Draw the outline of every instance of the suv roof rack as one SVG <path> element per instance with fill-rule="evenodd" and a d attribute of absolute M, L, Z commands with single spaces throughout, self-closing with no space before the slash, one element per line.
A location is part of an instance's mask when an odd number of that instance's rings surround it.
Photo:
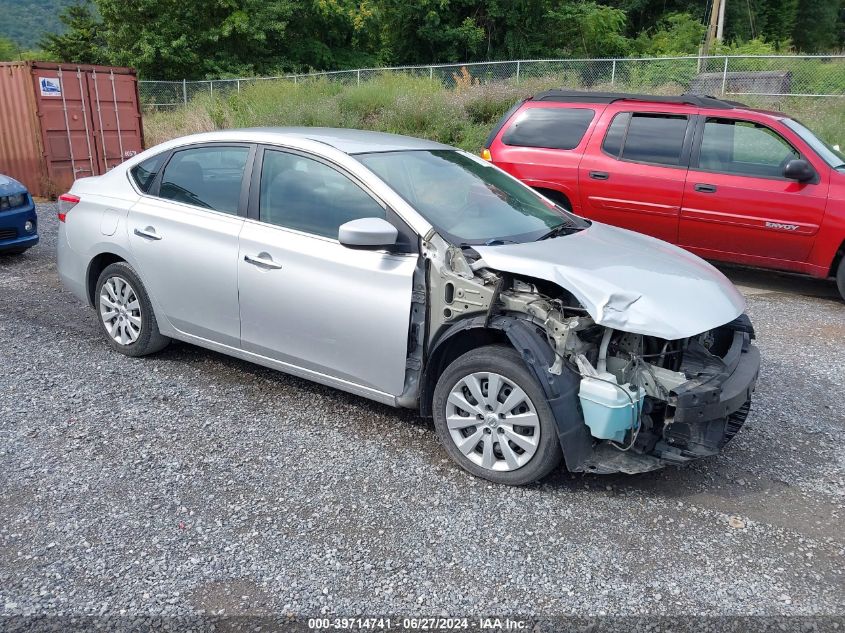
<path fill-rule="evenodd" d="M 549 90 L 533 96 L 531 100 L 536 101 L 574 102 L 593 103 L 612 103 L 618 101 L 635 101 L 682 104 L 715 109 L 731 109 L 748 106 L 738 102 L 719 99 L 710 95 L 690 94 L 683 94 L 679 96 L 663 96 L 640 94 L 562 90 Z"/>

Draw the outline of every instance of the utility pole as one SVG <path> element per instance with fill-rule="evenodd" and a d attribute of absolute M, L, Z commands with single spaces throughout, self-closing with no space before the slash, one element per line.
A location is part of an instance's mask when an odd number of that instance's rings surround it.
<path fill-rule="evenodd" d="M 709 24 L 705 38 L 704 45 L 702 49 L 702 56 L 705 57 L 709 55 L 712 44 L 715 39 L 721 39 L 724 20 L 724 8 L 725 0 L 712 0 L 712 4 L 709 19 Z"/>
<path fill-rule="evenodd" d="M 716 35 L 716 39 L 721 42 L 723 39 L 725 16 L 725 9 L 727 0 L 720 0 L 720 6 L 717 27 Z"/>

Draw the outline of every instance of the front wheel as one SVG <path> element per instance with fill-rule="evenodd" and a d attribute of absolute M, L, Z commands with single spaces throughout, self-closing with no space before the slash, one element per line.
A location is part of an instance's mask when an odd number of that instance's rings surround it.
<path fill-rule="evenodd" d="M 845 257 L 843 257 L 839 264 L 837 271 L 836 280 L 839 292 L 841 297 L 845 300 Z"/>
<path fill-rule="evenodd" d="M 546 476 L 559 465 L 562 457 L 552 413 L 542 389 L 514 348 L 496 345 L 471 350 L 451 363 L 439 378 L 433 397 L 434 424 L 440 440 L 450 457 L 470 473 L 497 483 L 520 485 L 534 482 Z"/>
<path fill-rule="evenodd" d="M 140 279 L 131 266 L 124 262 L 117 262 L 106 267 L 99 276 L 96 286 L 96 307 L 100 323 L 112 347 L 125 355 L 134 357 L 146 355 L 159 351 L 168 345 L 170 339 L 160 334 L 149 297 Z"/>

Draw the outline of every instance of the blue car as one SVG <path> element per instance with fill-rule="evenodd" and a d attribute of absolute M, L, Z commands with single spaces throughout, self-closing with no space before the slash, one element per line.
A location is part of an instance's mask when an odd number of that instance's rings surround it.
<path fill-rule="evenodd" d="M 17 254 L 22 253 L 36 244 L 39 239 L 37 231 L 37 219 L 34 203 L 26 188 L 19 182 L 9 177 L 0 174 L 0 254 Z"/>

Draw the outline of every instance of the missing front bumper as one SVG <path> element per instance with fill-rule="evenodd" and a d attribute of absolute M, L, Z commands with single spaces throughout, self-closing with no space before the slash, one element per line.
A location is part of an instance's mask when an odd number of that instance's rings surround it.
<path fill-rule="evenodd" d="M 620 472 L 632 474 L 650 471 L 669 465 L 683 465 L 695 459 L 714 455 L 735 436 L 744 423 L 750 411 L 751 399 L 760 371 L 760 352 L 751 343 L 751 332 L 736 329 L 729 349 L 721 360 L 717 370 L 702 371 L 699 376 L 679 387 L 672 393 L 668 414 L 661 433 L 651 442 L 645 442 L 624 453 L 606 443 L 597 445 L 588 459 L 579 470 L 597 473 L 611 473 Z"/>

